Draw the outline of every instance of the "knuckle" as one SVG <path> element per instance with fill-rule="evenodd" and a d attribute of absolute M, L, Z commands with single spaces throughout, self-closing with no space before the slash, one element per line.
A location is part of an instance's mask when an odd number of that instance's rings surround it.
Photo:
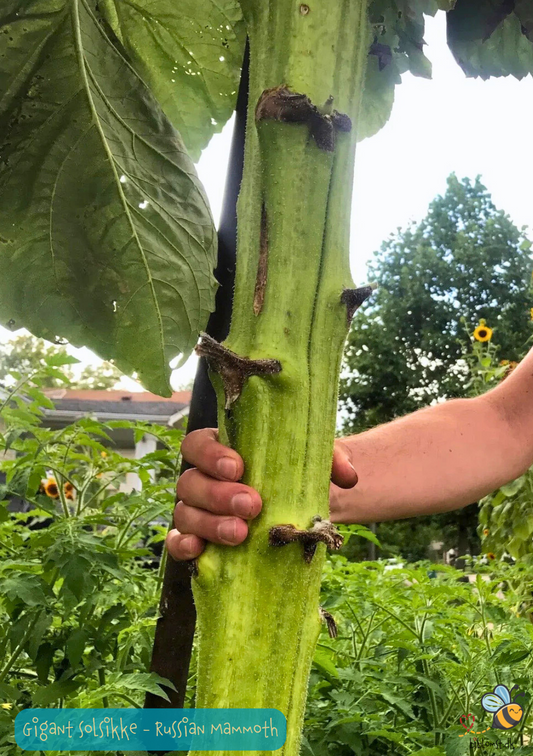
<path fill-rule="evenodd" d="M 242 488 L 233 484 L 214 480 L 209 485 L 207 494 L 211 509 L 217 513 L 230 515 L 233 514 L 231 503 L 233 496 L 238 493 L 242 492 Z"/>
<path fill-rule="evenodd" d="M 199 431 L 192 431 L 185 436 L 181 444 L 181 452 L 184 458 L 187 459 L 187 455 L 189 452 L 191 445 L 194 441 L 194 435 Z"/>
<path fill-rule="evenodd" d="M 186 506 L 182 501 L 178 501 L 174 509 L 174 516 L 173 516 L 175 528 L 181 533 L 187 528 L 186 521 L 187 521 Z"/>
<path fill-rule="evenodd" d="M 183 472 L 180 476 L 178 480 L 176 490 L 178 498 L 183 499 L 189 489 L 190 491 L 191 481 L 191 477 L 193 480 L 196 472 L 196 470 L 194 467 Z"/>

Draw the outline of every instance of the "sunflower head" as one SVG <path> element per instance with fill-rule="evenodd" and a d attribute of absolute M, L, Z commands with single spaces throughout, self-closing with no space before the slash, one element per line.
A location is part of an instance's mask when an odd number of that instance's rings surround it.
<path fill-rule="evenodd" d="M 530 317 L 533 322 L 533 308 L 531 308 L 530 311 Z"/>
<path fill-rule="evenodd" d="M 44 484 L 44 491 L 46 495 L 50 498 L 55 499 L 59 499 L 59 491 L 57 483 L 54 477 L 49 477 Z"/>
<path fill-rule="evenodd" d="M 474 338 L 479 342 L 487 342 L 491 340 L 493 333 L 492 329 L 486 325 L 485 319 L 481 319 L 473 334 Z"/>
<path fill-rule="evenodd" d="M 63 490 L 64 490 L 65 498 L 71 500 L 75 499 L 74 498 L 74 488 L 73 484 L 67 481 L 64 485 Z"/>
<path fill-rule="evenodd" d="M 486 557 L 490 560 L 494 560 L 496 558 L 495 554 L 491 552 L 487 552 Z"/>
<path fill-rule="evenodd" d="M 503 380 L 509 376 L 515 369 L 518 365 L 519 363 L 515 361 L 503 361 L 506 363 L 507 369 L 504 373 L 501 378 L 501 380 Z"/>
<path fill-rule="evenodd" d="M 490 532 L 488 528 L 485 528 L 483 531 L 483 536 L 486 537 L 488 536 Z"/>

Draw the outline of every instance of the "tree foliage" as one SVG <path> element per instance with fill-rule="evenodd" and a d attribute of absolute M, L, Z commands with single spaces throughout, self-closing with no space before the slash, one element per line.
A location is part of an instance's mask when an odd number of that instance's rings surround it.
<path fill-rule="evenodd" d="M 63 371 L 69 380 L 69 387 L 79 389 L 105 390 L 113 388 L 120 379 L 122 374 L 111 364 L 105 362 L 99 365 L 86 365 L 81 371 L 75 372 L 71 366 L 78 361 L 70 356 L 65 347 L 48 344 L 43 340 L 29 335 L 20 335 L 8 342 L 0 345 L 0 383 L 14 372 L 23 375 L 29 375 L 36 371 L 43 370 L 50 358 L 60 358 L 64 363 Z M 44 372 L 41 378 L 41 385 L 46 388 L 64 387 L 64 382 L 51 372 Z"/>
<path fill-rule="evenodd" d="M 475 325 L 483 317 L 494 330 L 493 342 L 500 347 L 500 358 L 515 360 L 522 356 L 533 330 L 531 323 L 531 274 L 533 265 L 529 251 L 530 243 L 504 212 L 496 208 L 489 193 L 480 180 L 459 179 L 453 174 L 448 179 L 446 192 L 431 203 L 427 216 L 417 225 L 412 224 L 385 241 L 369 267 L 369 280 L 377 281 L 379 288 L 369 305 L 354 319 L 345 354 L 345 376 L 341 384 L 341 400 L 347 430 L 366 428 L 412 411 L 442 398 L 464 396 L 467 389 L 468 372 L 461 354 Z"/>

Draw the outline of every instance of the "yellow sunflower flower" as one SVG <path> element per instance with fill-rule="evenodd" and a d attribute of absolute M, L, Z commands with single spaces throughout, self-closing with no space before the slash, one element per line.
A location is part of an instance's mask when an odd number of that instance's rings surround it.
<path fill-rule="evenodd" d="M 494 553 L 490 552 L 489 551 L 486 555 L 489 560 L 494 560 L 496 557 Z"/>
<path fill-rule="evenodd" d="M 483 531 L 483 536 L 486 537 L 488 536 L 490 532 L 488 528 L 485 528 Z"/>
<path fill-rule="evenodd" d="M 50 498 L 55 499 L 59 499 L 59 490 L 56 481 L 54 477 L 49 477 L 44 484 L 44 491 L 46 495 Z"/>
<path fill-rule="evenodd" d="M 75 491 L 73 484 L 67 481 L 64 485 L 64 491 L 66 499 L 73 500 L 74 498 L 74 489 Z"/>
<path fill-rule="evenodd" d="M 8 702 L 4 703 L 2 703 L 0 704 L 0 708 L 9 710 L 10 709 L 12 708 L 13 704 Z"/>
<path fill-rule="evenodd" d="M 533 308 L 531 308 L 530 311 L 530 317 L 532 321 L 533 319 Z"/>
<path fill-rule="evenodd" d="M 491 340 L 493 333 L 492 329 L 485 324 L 485 320 L 481 320 L 478 326 L 474 331 L 473 335 L 476 340 L 480 342 L 487 342 Z"/>
<path fill-rule="evenodd" d="M 501 380 L 503 380 L 506 378 L 515 370 L 519 363 L 515 361 L 507 361 L 507 369 L 503 375 L 502 374 Z"/>

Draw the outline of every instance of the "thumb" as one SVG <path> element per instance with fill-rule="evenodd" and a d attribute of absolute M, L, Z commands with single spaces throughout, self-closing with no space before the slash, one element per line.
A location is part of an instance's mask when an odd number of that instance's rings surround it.
<path fill-rule="evenodd" d="M 354 487 L 358 481 L 358 477 L 351 460 L 351 455 L 345 444 L 339 440 L 335 442 L 333 458 L 331 479 L 334 484 L 342 488 L 348 489 Z"/>

